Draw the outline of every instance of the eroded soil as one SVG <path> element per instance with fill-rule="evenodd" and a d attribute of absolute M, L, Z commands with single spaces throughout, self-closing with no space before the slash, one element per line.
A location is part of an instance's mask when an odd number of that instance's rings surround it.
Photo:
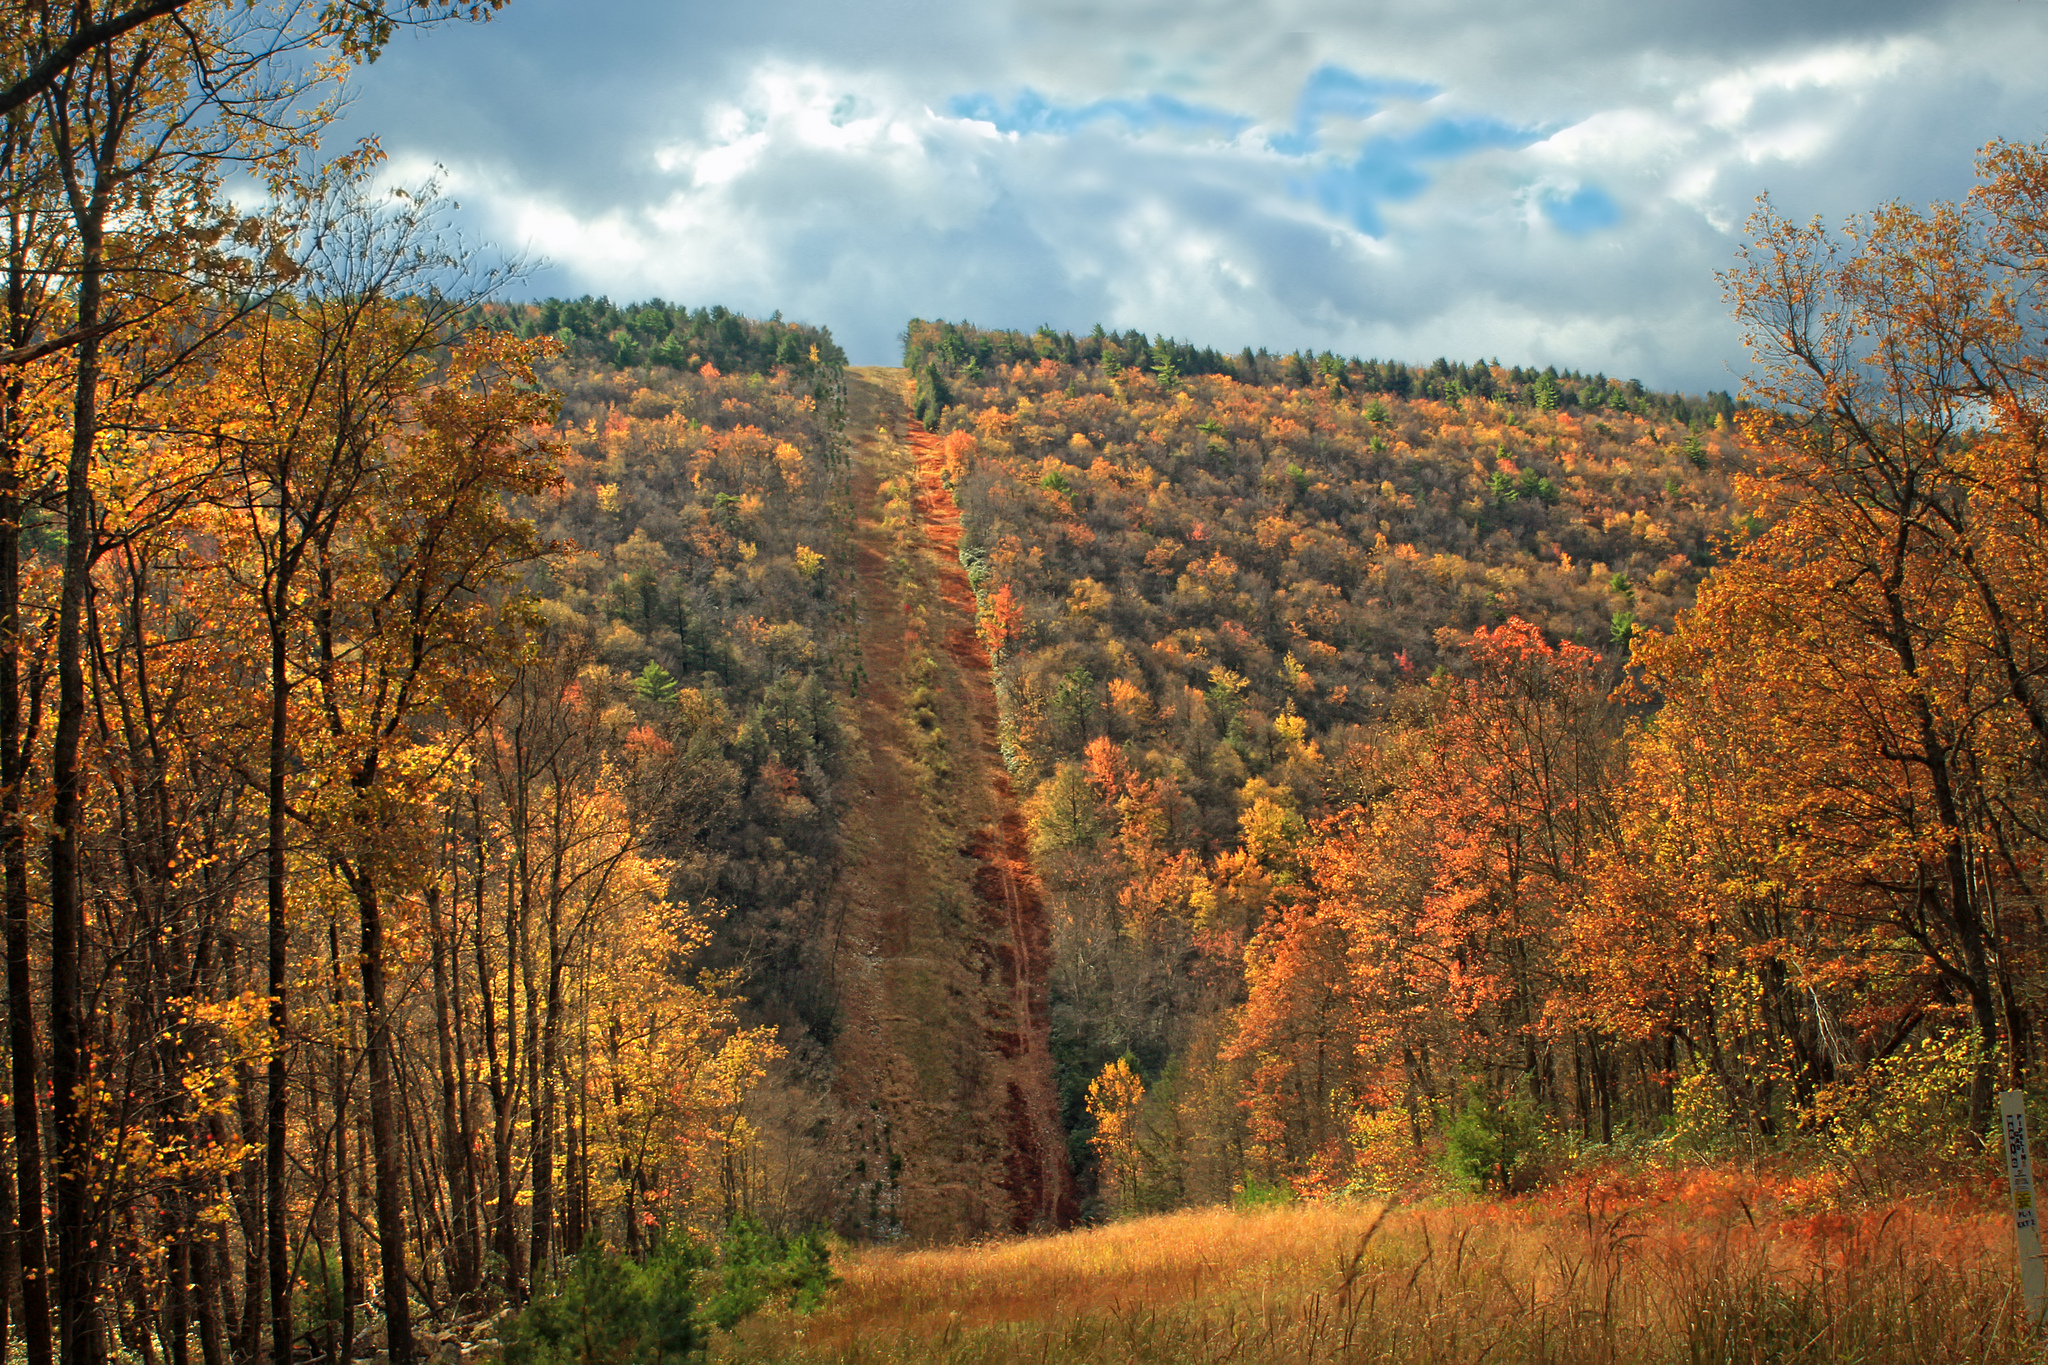
<path fill-rule="evenodd" d="M 1049 929 L 998 746 L 998 716 L 987 660 L 974 629 L 974 595 L 958 559 L 959 513 L 941 479 L 936 443 L 908 417 L 901 369 L 849 370 L 849 428 L 853 435 L 861 686 L 853 707 L 860 737 L 834 963 L 839 1009 L 835 1048 L 841 1100 L 866 1117 L 859 1156 L 869 1232 L 938 1241 L 1064 1226 L 1075 1212 L 1064 1139 L 1056 1119 L 1047 1012 Z"/>

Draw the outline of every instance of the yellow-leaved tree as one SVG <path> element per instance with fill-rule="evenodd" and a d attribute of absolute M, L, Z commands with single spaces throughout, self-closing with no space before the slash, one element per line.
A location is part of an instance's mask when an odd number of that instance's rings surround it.
<path fill-rule="evenodd" d="M 1090 1142 L 1100 1164 L 1102 1197 L 1118 1212 L 1130 1212 L 1140 1200 L 1144 1155 L 1140 1138 L 1141 1116 L 1146 1089 L 1127 1056 L 1109 1063 L 1089 1084 L 1086 1099 L 1087 1111 L 1096 1126 Z"/>

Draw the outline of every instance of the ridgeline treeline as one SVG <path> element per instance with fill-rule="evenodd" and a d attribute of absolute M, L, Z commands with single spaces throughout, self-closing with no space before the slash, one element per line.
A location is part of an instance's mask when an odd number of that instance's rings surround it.
<path fill-rule="evenodd" d="M 930 425 L 952 400 L 949 380 L 955 376 L 972 382 L 993 369 L 1048 360 L 1070 366 L 1095 368 L 1112 377 L 1131 369 L 1169 381 L 1180 376 L 1223 375 L 1248 385 L 1303 388 L 1333 381 L 1342 391 L 1455 401 L 1468 394 L 1513 405 L 1654 417 L 1686 426 L 1732 418 L 1738 404 L 1726 391 L 1697 396 L 1650 391 L 1637 380 L 1611 380 L 1603 374 L 1501 366 L 1498 360 L 1469 363 L 1438 359 L 1426 365 L 1341 357 L 1330 351 L 1275 354 L 1247 347 L 1233 356 L 1161 335 L 1149 339 L 1140 331 L 1108 332 L 1099 324 L 1081 338 L 1043 326 L 1033 333 L 916 319 L 905 333 L 905 364 L 916 382 L 915 414 Z"/>
<path fill-rule="evenodd" d="M 697 370 L 706 364 L 726 373 L 766 373 L 779 366 L 808 377 L 827 376 L 843 368 L 847 358 L 826 327 L 784 321 L 779 312 L 765 321 L 746 317 L 719 305 L 691 309 L 657 299 L 621 306 L 587 295 L 575 300 L 552 298 L 524 304 L 487 303 L 478 308 L 472 321 L 484 326 L 515 331 L 520 337 L 552 337 L 562 357 L 623 370 L 648 365 L 674 370 Z"/>

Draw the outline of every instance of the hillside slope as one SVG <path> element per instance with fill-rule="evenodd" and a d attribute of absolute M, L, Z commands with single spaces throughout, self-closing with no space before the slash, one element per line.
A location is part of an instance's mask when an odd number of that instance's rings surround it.
<path fill-rule="evenodd" d="M 1044 913 L 996 742 L 997 718 L 987 661 L 975 636 L 973 595 L 957 559 L 958 513 L 935 478 L 921 480 L 908 434 L 902 370 L 850 371 L 849 416 L 854 442 L 854 567 L 857 579 L 858 661 L 852 716 L 857 733 L 831 959 L 838 1007 L 834 1046 L 838 1093 L 867 1118 L 859 1135 L 868 1231 L 935 1241 L 1064 1225 L 1073 1214 L 1071 1183 L 1052 1097 L 1046 986 L 1049 945 Z"/>
<path fill-rule="evenodd" d="M 564 395 L 565 485 L 532 509 L 545 533 L 570 546 L 535 585 L 562 648 L 586 660 L 587 678 L 629 698 L 614 722 L 637 761 L 634 798 L 678 900 L 710 911 L 716 926 L 689 965 L 741 994 L 748 1023 L 772 1026 L 784 1055 L 747 1105 L 745 1158 L 717 1178 L 725 1206 L 781 1226 L 827 1223 L 852 1236 L 931 1241 L 1062 1225 L 1074 1214 L 1064 1136 L 1057 1125 L 1048 1052 L 1045 919 L 996 746 L 996 707 L 973 627 L 973 597 L 956 557 L 957 515 L 942 487 L 918 495 L 901 372 L 681 370 L 572 355 L 548 376 Z"/>
<path fill-rule="evenodd" d="M 1730 485 L 1746 456 L 1715 406 L 1662 395 L 1562 398 L 1550 376 L 1494 367 L 1490 397 L 1433 374 L 1359 365 L 1290 378 L 1245 365 L 1239 374 L 1182 374 L 1164 358 L 1150 372 L 1104 358 L 946 359 L 947 335 L 913 322 L 919 405 L 941 427 L 945 475 L 965 514 L 964 556 L 980 596 L 984 632 L 999 646 L 1003 754 L 1027 813 L 1054 930 L 1053 1015 L 1063 1108 L 1084 1190 L 1102 1199 L 1091 1087 L 1125 1057 L 1148 1093 L 1145 1190 L 1121 1196 L 1151 1206 L 1223 1198 L 1243 1180 L 1253 1139 L 1242 1104 L 1254 1083 L 1241 1010 L 1263 940 L 1295 905 L 1315 902 L 1310 866 L 1328 818 L 1369 806 L 1416 768 L 1398 732 L 1430 711 L 1429 679 L 1469 673 L 1478 641 L 1519 617 L 1590 661 L 1589 700 L 1615 686 L 1640 626 L 1669 629 L 1726 543 L 1746 533 Z M 1432 1071 L 1414 1084 L 1434 1104 L 1458 1084 Z"/>

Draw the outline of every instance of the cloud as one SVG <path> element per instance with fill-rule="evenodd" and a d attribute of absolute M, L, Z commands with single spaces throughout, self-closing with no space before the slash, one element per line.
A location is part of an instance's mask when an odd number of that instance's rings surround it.
<path fill-rule="evenodd" d="M 1385 231 L 1380 204 L 1414 198 L 1432 183 L 1432 165 L 1460 159 L 1491 148 L 1521 148 L 1536 140 L 1538 133 L 1490 118 L 1437 117 L 1408 134 L 1370 138 L 1352 160 L 1321 166 L 1306 183 L 1307 192 L 1322 208 L 1375 238 Z M 1313 157 L 1316 139 L 1307 139 L 1305 146 Z"/>
<path fill-rule="evenodd" d="M 555 0 L 520 0 L 484 30 L 431 33 L 362 75 L 356 119 L 410 163 L 444 163 L 472 231 L 550 261 L 531 288 L 727 305 L 824 321 L 862 362 L 892 361 L 903 322 L 916 313 L 1027 327 L 1139 326 L 1233 349 L 1245 344 L 1427 359 L 1439 354 L 1567 364 L 1697 389 L 1731 385 L 1742 361 L 1713 276 L 1730 263 L 1750 201 L 1767 189 L 1788 213 L 1849 213 L 1893 196 L 1953 195 L 1968 187 L 1970 153 L 1992 134 L 2039 138 L 2048 35 L 2038 6 L 1890 3 L 1659 7 L 1609 0 L 1537 9 L 1486 0 L 1431 7 L 1310 0 L 1260 5 L 1016 3 L 683 10 L 639 0 L 589 10 Z"/>
<path fill-rule="evenodd" d="M 1327 126 L 1338 121 L 1362 122 L 1380 114 L 1390 101 L 1425 101 L 1440 93 L 1440 87 L 1421 82 L 1365 77 L 1337 66 L 1323 64 L 1309 75 L 1297 100 L 1294 127 L 1268 139 L 1274 150 L 1293 156 L 1314 152 L 1322 143 Z"/>

